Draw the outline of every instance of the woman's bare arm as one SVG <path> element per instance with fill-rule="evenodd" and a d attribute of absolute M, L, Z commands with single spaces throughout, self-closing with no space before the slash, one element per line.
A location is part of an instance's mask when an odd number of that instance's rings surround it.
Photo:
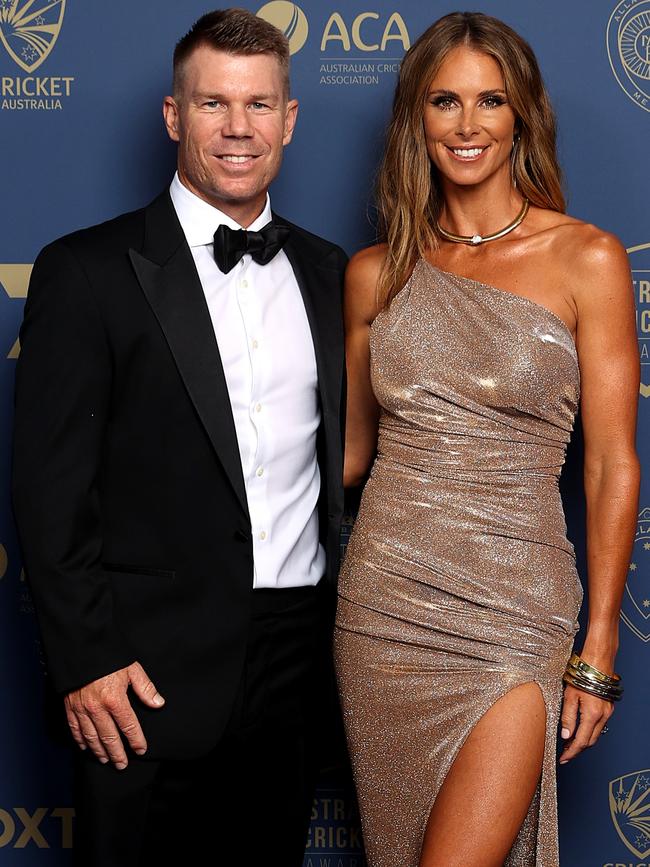
<path fill-rule="evenodd" d="M 368 472 L 376 450 L 379 408 L 372 389 L 370 378 L 370 354 L 369 345 L 370 327 L 377 313 L 376 288 L 385 252 L 383 245 L 361 250 L 349 261 L 345 282 L 344 311 L 346 338 L 347 394 L 346 435 L 344 470 L 344 483 L 346 487 L 360 484 Z"/>
<path fill-rule="evenodd" d="M 634 300 L 627 257 L 624 249 L 614 237 L 594 229 L 591 238 L 578 257 L 576 304 L 578 313 L 577 344 L 581 376 L 581 412 L 584 434 L 584 480 L 587 509 L 587 550 L 589 613 L 586 637 L 581 654 L 586 661 L 608 674 L 612 674 L 618 643 L 619 616 L 637 518 L 640 471 L 635 448 L 635 437 L 639 382 L 639 360 L 636 336 Z M 569 742 L 561 758 L 563 764 L 596 740 L 613 709 L 612 704 L 567 686 L 562 717 L 563 735 Z M 579 712 L 580 720 L 576 730 L 576 719 Z"/>

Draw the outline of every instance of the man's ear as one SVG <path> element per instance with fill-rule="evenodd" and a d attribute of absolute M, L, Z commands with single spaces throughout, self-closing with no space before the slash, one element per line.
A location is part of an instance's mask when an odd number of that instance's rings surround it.
<path fill-rule="evenodd" d="M 298 110 L 298 100 L 292 99 L 287 102 L 285 117 L 283 141 L 283 145 L 288 145 L 291 141 L 297 118 Z"/>
<path fill-rule="evenodd" d="M 175 100 L 171 95 L 164 98 L 162 109 L 164 121 L 168 134 L 171 140 L 177 142 L 180 140 L 179 125 L 179 107 Z"/>

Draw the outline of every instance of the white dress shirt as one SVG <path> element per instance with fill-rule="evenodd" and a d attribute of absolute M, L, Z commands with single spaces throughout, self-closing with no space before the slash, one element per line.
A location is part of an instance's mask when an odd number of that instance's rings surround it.
<path fill-rule="evenodd" d="M 247 253 L 227 275 L 221 272 L 213 258 L 213 236 L 220 223 L 236 230 L 243 227 L 187 189 L 176 174 L 170 188 L 171 198 L 194 259 L 205 296 L 219 348 L 234 419 L 253 534 L 254 587 L 282 587 L 316 585 L 324 573 L 325 553 L 319 539 L 317 504 L 320 488 L 320 475 L 316 453 L 316 436 L 320 418 L 316 362 L 311 333 L 301 294 L 287 255 L 282 250 L 266 266 L 258 265 Z M 268 194 L 263 213 L 247 228 L 257 232 L 272 219 Z"/>

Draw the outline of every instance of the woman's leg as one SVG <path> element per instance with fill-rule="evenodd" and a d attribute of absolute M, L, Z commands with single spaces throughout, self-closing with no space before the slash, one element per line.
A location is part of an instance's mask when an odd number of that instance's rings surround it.
<path fill-rule="evenodd" d="M 535 682 L 529 682 L 514 688 L 495 703 L 477 723 L 460 750 L 439 792 L 429 818 L 420 857 L 420 867 L 501 867 L 525 818 L 540 778 L 546 733 L 546 709 L 541 690 Z"/>

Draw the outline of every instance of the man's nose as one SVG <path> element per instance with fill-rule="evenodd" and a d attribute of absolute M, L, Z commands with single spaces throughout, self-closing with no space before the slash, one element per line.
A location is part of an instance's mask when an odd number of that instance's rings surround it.
<path fill-rule="evenodd" d="M 222 131 L 224 135 L 234 137 L 248 137 L 253 135 L 253 129 L 249 113 L 246 106 L 230 105 L 227 113 L 225 122 Z"/>

